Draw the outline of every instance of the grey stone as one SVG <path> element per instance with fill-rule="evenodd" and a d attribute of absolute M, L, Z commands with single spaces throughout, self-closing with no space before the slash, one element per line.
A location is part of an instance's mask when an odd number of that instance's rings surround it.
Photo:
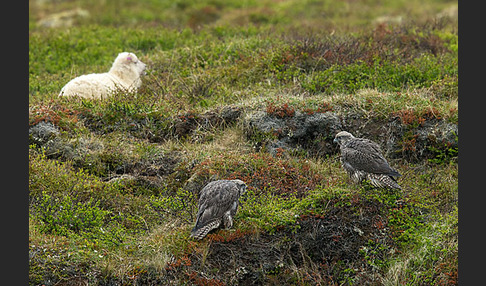
<path fill-rule="evenodd" d="M 269 135 L 269 137 L 278 137 L 266 142 L 267 151 L 274 155 L 277 153 L 277 149 L 292 150 L 299 150 L 304 149 L 323 155 L 332 153 L 334 148 L 332 144 L 332 140 L 335 134 L 342 129 L 341 119 L 335 113 L 330 112 L 307 114 L 296 110 L 293 116 L 278 117 L 267 113 L 263 111 L 257 111 L 247 116 L 244 120 L 244 124 L 249 135 L 256 131 L 260 133 Z"/>
<path fill-rule="evenodd" d="M 243 120 L 247 136 L 257 142 L 255 147 L 265 147 L 267 152 L 275 156 L 283 150 L 300 152 L 303 150 L 310 155 L 323 156 L 335 154 L 338 150 L 337 146 L 331 141 L 338 132 L 343 130 L 353 133 L 357 136 L 370 139 L 376 142 L 381 146 L 386 157 L 391 158 L 401 158 L 414 161 L 430 158 L 434 156 L 434 150 L 443 150 L 449 148 L 458 148 L 458 125 L 444 120 L 431 119 L 424 122 L 419 127 L 413 127 L 403 124 L 399 117 L 391 117 L 387 119 L 367 118 L 357 113 L 349 113 L 339 114 L 331 112 L 307 114 L 296 110 L 293 116 L 280 117 L 269 114 L 264 111 L 257 111 L 247 115 Z M 414 148 L 407 150 L 410 145 Z"/>
<path fill-rule="evenodd" d="M 60 132 L 56 126 L 50 122 L 46 122 L 42 121 L 37 124 L 29 128 L 29 138 L 30 144 L 36 144 L 40 146 L 45 145 L 46 143 L 60 135 Z"/>

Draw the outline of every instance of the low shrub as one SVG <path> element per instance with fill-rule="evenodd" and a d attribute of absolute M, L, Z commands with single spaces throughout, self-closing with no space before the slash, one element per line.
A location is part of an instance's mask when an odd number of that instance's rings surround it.
<path fill-rule="evenodd" d="M 376 89 L 382 91 L 400 91 L 404 89 L 416 89 L 434 86 L 438 82 L 449 77 L 457 75 L 457 64 L 446 59 L 441 59 L 437 60 L 432 56 L 426 55 L 415 59 L 411 62 L 406 64 L 398 65 L 397 62 L 376 58 L 370 63 L 358 62 L 344 66 L 340 65 L 334 65 L 323 71 L 316 71 L 306 76 L 301 77 L 302 88 L 311 93 L 353 93 L 362 89 Z M 449 96 L 453 96 L 456 92 L 452 89 L 448 89 Z"/>
<path fill-rule="evenodd" d="M 42 232 L 66 236 L 73 232 L 76 234 L 89 234 L 89 236 L 97 236 L 101 233 L 105 218 L 111 212 L 100 209 L 99 204 L 92 198 L 86 202 L 81 202 L 77 197 L 65 196 L 61 198 L 52 196 L 43 191 L 35 210 L 37 219 L 40 221 L 40 228 Z"/>
<path fill-rule="evenodd" d="M 325 182 L 324 177 L 315 170 L 304 160 L 286 160 L 282 158 L 276 158 L 268 153 L 260 152 L 242 156 L 242 154 L 228 153 L 210 157 L 195 166 L 194 172 L 200 177 L 205 178 L 211 178 L 211 176 L 216 175 L 220 178 L 231 179 L 239 179 L 243 181 L 247 184 L 249 189 L 253 189 L 257 193 L 271 193 L 282 197 L 294 195 L 298 197 L 304 196 L 318 185 Z"/>

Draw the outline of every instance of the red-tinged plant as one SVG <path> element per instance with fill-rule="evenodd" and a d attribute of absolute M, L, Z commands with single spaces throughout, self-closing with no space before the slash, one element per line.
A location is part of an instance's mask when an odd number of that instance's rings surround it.
<path fill-rule="evenodd" d="M 35 105 L 29 108 L 29 126 L 33 126 L 37 124 L 42 121 L 49 122 L 59 127 L 64 130 L 69 130 L 78 122 L 78 118 L 79 112 L 58 104 L 49 103 L 51 104 Z"/>

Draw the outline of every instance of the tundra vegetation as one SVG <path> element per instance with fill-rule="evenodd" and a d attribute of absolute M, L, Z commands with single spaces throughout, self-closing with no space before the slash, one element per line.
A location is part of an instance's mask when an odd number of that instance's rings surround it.
<path fill-rule="evenodd" d="M 314 0 L 264 1 L 206 0 L 151 1 L 113 0 L 29 1 L 29 285 L 265 285 L 457 285 L 458 271 L 458 55 L 457 2 L 448 0 L 348 1 Z M 391 165 L 403 175 L 399 180 L 402 191 L 375 189 L 370 184 L 354 185 L 340 165 L 338 148 L 332 141 L 336 131 L 344 130 L 380 143 Z M 134 52 L 147 66 L 147 74 L 138 93 L 120 93 L 103 100 L 57 97 L 62 86 L 71 79 L 82 74 L 108 71 L 114 56 L 123 51 Z M 232 230 L 216 230 L 200 242 L 188 238 L 197 212 L 198 191 L 211 180 L 239 178 L 247 183 L 249 192 L 242 197 Z"/>

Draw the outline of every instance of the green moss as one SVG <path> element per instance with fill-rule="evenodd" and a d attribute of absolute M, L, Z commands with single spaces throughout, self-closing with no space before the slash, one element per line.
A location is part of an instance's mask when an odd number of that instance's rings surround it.
<path fill-rule="evenodd" d="M 278 229 L 286 227 L 295 228 L 299 226 L 294 224 L 298 216 L 293 209 L 293 207 L 298 200 L 293 196 L 283 198 L 277 195 L 272 194 L 271 190 L 267 191 L 263 191 L 265 193 L 256 195 L 262 191 L 256 191 L 250 189 L 243 200 L 241 208 L 237 217 L 246 222 L 243 225 L 247 223 L 254 225 L 270 233 L 274 233 Z"/>
<path fill-rule="evenodd" d="M 37 216 L 41 224 L 41 230 L 45 232 L 61 235 L 67 235 L 71 232 L 79 234 L 89 232 L 96 236 L 101 232 L 103 221 L 108 213 L 108 211 L 101 210 L 99 207 L 99 202 L 96 202 L 91 199 L 89 201 L 81 203 L 77 197 L 66 196 L 62 198 L 54 198 L 50 195 L 44 192 L 39 200 L 37 208 Z"/>

